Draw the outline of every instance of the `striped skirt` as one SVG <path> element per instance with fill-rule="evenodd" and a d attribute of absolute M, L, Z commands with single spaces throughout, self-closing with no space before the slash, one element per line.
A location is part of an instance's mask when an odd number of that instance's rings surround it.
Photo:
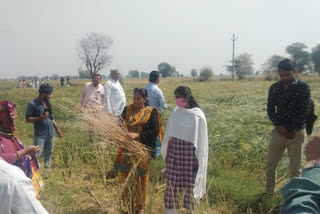
<path fill-rule="evenodd" d="M 168 147 L 166 159 L 166 168 L 165 172 L 166 178 L 166 188 L 165 192 L 164 201 L 166 209 L 178 209 L 181 207 L 188 209 L 193 209 L 193 189 L 198 168 L 198 161 L 195 155 L 195 148 L 192 143 L 175 138 L 173 138 L 168 142 Z"/>

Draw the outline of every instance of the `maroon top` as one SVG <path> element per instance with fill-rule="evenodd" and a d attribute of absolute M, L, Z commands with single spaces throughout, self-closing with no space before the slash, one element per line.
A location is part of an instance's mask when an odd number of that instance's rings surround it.
<path fill-rule="evenodd" d="M 5 137 L 0 135 L 0 156 L 6 161 L 11 164 L 14 164 L 16 160 L 16 153 L 18 150 L 14 143 L 13 141 L 12 143 L 12 139 L 8 138 Z"/>
<path fill-rule="evenodd" d="M 19 157 L 19 160 L 16 160 L 16 152 L 25 148 L 14 133 L 15 129 L 14 125 L 13 118 L 15 111 L 15 105 L 13 102 L 0 100 L 0 116 L 1 114 L 0 125 L 1 129 L 0 134 L 0 155 L 3 159 L 9 163 L 17 166 L 21 168 L 25 173 L 27 177 L 32 178 L 32 172 L 30 158 L 26 155 Z"/>

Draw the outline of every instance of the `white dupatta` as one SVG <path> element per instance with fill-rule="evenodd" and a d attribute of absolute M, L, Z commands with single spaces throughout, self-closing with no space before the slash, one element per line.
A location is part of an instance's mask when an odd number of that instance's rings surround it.
<path fill-rule="evenodd" d="M 206 119 L 204 114 L 200 108 L 185 109 L 185 108 L 176 107 L 172 112 L 168 120 L 164 136 L 161 146 L 161 153 L 164 160 L 166 159 L 168 143 L 171 138 L 173 137 L 193 143 L 195 149 L 195 154 L 198 160 L 199 166 L 196 177 L 193 192 L 195 199 L 201 199 L 206 193 L 206 181 L 208 158 L 208 141 L 207 124 Z"/>

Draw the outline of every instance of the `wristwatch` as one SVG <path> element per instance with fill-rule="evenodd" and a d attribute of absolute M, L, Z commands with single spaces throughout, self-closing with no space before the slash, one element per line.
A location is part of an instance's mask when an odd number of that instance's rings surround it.
<path fill-rule="evenodd" d="M 317 160 L 312 160 L 310 161 L 306 161 L 304 165 L 304 169 L 319 168 L 320 168 L 320 162 L 315 161 Z"/>

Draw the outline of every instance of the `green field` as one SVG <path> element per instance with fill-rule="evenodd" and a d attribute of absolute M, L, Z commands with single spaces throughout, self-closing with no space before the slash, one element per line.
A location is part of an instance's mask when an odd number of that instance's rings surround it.
<path fill-rule="evenodd" d="M 207 185 L 208 197 L 198 205 L 198 213 L 278 213 L 282 201 L 279 193 L 258 203 L 256 199 L 264 190 L 264 171 L 266 150 L 272 127 L 266 112 L 267 96 L 268 88 L 273 82 L 260 80 L 240 81 L 235 82 L 214 80 L 206 82 L 197 82 L 190 78 L 169 78 L 162 79 L 159 86 L 163 90 L 166 100 L 171 107 L 176 106 L 173 93 L 175 88 L 180 85 L 188 85 L 191 89 L 196 100 L 205 113 L 208 122 L 209 144 L 209 159 Z M 87 132 L 79 126 L 79 113 L 76 108 L 84 81 L 73 81 L 74 86 L 61 88 L 58 82 L 51 81 L 54 86 L 52 102 L 54 116 L 64 135 L 63 140 L 56 137 L 53 158 L 53 168 L 49 171 L 41 170 L 45 185 L 45 190 L 41 198 L 41 202 L 50 213 L 119 213 L 119 206 L 116 190 L 117 179 L 114 172 L 112 162 L 115 149 L 111 146 L 93 145 L 89 144 Z M 19 117 L 16 122 L 17 133 L 24 145 L 31 145 L 33 141 L 33 125 L 25 123 L 24 116 L 28 102 L 37 97 L 37 90 L 30 88 L 18 89 L 15 82 L 0 82 L 0 100 L 9 100 L 16 103 Z M 157 160 L 153 161 L 148 189 L 148 205 L 145 209 L 146 213 L 164 213 L 163 196 L 166 181 L 160 171 L 165 165 L 159 156 Z M 319 115 L 319 83 L 318 76 L 301 76 L 302 79 L 309 83 L 316 106 L 316 114 Z M 128 104 L 132 99 L 133 88 L 142 87 L 147 84 L 147 79 L 126 79 L 124 85 Z M 278 169 L 277 191 L 288 180 L 288 163 L 287 158 L 283 158 Z M 162 122 L 164 126 L 170 114 L 170 110 L 163 113 Z M 317 121 L 315 131 L 319 130 L 319 125 Z"/>

